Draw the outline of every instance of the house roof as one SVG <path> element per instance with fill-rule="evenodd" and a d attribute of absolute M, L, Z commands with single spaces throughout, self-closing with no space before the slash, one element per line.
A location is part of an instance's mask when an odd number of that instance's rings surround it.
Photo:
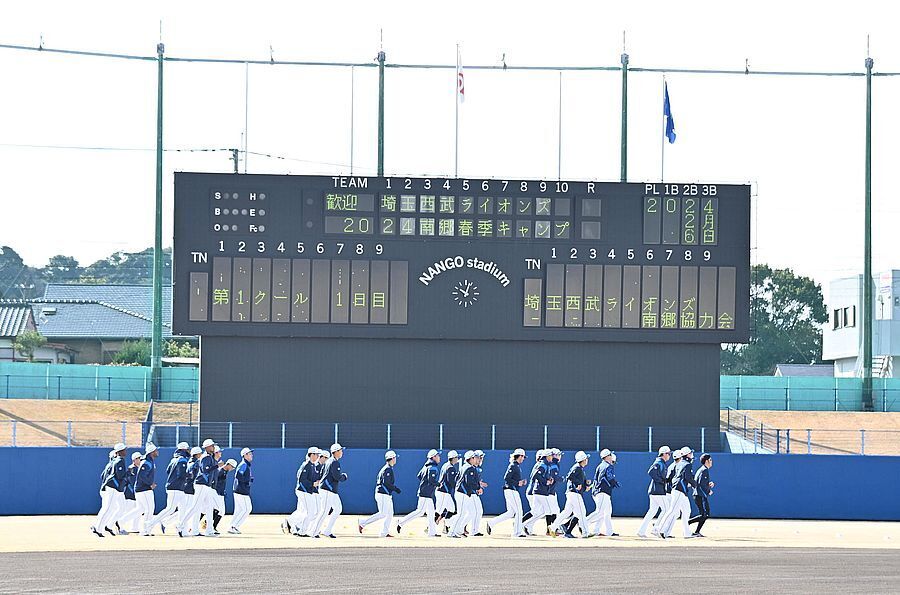
<path fill-rule="evenodd" d="M 114 285 L 68 284 L 51 284 L 46 285 L 43 300 L 74 300 L 91 301 L 110 305 L 152 320 L 152 285 Z M 163 285 L 162 290 L 162 302 L 163 324 L 171 327 L 172 311 L 172 287 Z"/>
<path fill-rule="evenodd" d="M 776 368 L 776 375 L 798 377 L 834 377 L 834 366 L 830 364 L 778 364 Z"/>
<path fill-rule="evenodd" d="M 29 328 L 34 328 L 34 323 L 31 308 L 29 304 L 24 302 L 0 302 L 0 338 L 12 338 L 17 337 L 20 333 Z"/>
<path fill-rule="evenodd" d="M 47 284 L 43 299 L 32 300 L 35 320 L 41 333 L 50 338 L 95 338 L 114 339 L 149 338 L 152 333 L 152 285 L 107 285 Z M 172 337 L 171 326 L 172 288 L 163 286 L 163 337 Z"/>

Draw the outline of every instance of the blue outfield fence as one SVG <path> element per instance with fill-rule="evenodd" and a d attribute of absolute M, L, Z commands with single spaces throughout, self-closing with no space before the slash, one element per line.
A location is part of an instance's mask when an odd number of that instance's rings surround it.
<path fill-rule="evenodd" d="M 896 498 L 896 478 L 900 457 L 815 456 L 787 455 L 780 456 L 715 454 L 711 477 L 717 483 L 711 502 L 712 517 L 795 519 L 900 520 L 900 498 Z M 0 515 L 95 514 L 99 508 L 98 478 L 108 456 L 108 448 L 59 449 L 55 448 L 0 449 L 0 467 L 4 473 L 4 485 L 0 493 Z M 256 449 L 252 470 L 255 478 L 252 494 L 254 513 L 283 514 L 293 511 L 296 504 L 294 490 L 296 469 L 305 456 L 305 449 Z M 340 488 L 345 514 L 369 514 L 375 510 L 374 479 L 384 461 L 382 449 L 347 449 L 341 465 L 350 478 Z M 613 495 L 613 516 L 642 516 L 647 508 L 647 470 L 654 458 L 653 454 L 620 452 L 616 469 L 621 486 Z M 394 497 L 396 514 L 403 514 L 416 507 L 416 474 L 425 460 L 426 450 L 400 450 L 396 472 L 401 494 Z M 489 484 L 482 498 L 487 515 L 503 512 L 502 477 L 508 461 L 508 450 L 486 452 L 483 479 Z M 162 510 L 165 502 L 163 469 L 173 449 L 161 449 L 157 470 L 156 511 Z M 823 483 L 822 478 L 852 477 L 853 493 L 861 496 L 850 500 L 848 492 L 840 486 Z M 34 468 L 59 470 L 35 480 Z M 447 443 L 445 447 L 460 450 L 483 445 Z M 224 450 L 224 458 L 239 458 L 238 447 Z M 592 474 L 600 460 L 594 452 L 587 470 Z M 566 452 L 561 466 L 568 468 L 573 462 L 573 453 Z M 229 514 L 233 507 L 229 483 L 226 504 Z M 524 466 L 529 469 L 535 452 L 529 451 Z M 589 512 L 594 502 L 586 499 Z M 271 531 L 279 530 L 274 520 Z"/>

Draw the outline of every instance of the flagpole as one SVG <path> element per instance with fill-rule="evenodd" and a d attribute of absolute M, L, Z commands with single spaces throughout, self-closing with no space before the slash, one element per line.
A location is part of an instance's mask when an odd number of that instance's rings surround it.
<path fill-rule="evenodd" d="M 666 83 L 664 74 L 663 76 L 663 104 L 662 127 L 662 133 L 660 138 L 661 142 L 661 169 L 660 182 L 664 181 L 665 146 L 667 138 L 666 137 L 666 124 L 665 103 Z"/>
<path fill-rule="evenodd" d="M 458 163 L 459 117 L 459 81 L 460 61 L 459 44 L 456 44 L 456 55 L 455 90 L 454 94 L 455 108 L 455 147 L 454 170 L 454 177 L 458 177 Z"/>

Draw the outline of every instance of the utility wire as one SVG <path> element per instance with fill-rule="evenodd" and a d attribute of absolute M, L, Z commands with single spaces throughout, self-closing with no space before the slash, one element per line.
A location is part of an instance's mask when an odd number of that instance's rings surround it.
<path fill-rule="evenodd" d="M 839 77 L 864 77 L 866 72 L 828 71 L 804 71 L 798 70 L 786 71 L 774 70 L 754 71 L 747 68 L 740 70 L 723 69 L 636 67 L 629 67 L 629 72 L 668 73 L 712 75 L 771 76 Z M 252 65 L 363 68 L 375 68 L 379 65 L 374 62 L 293 61 L 269 59 L 240 59 L 164 56 L 163 60 L 169 62 Z M 106 52 L 48 48 L 43 46 L 32 46 L 9 44 L 0 44 L 0 49 L 40 52 L 81 56 L 144 61 L 156 61 L 158 57 Z M 613 72 L 622 71 L 620 66 L 587 65 L 581 66 L 553 66 L 496 64 L 498 65 L 467 65 L 466 70 L 483 70 L 560 71 L 604 71 Z M 385 68 L 398 69 L 428 69 L 451 70 L 457 67 L 452 64 L 398 64 L 385 64 Z M 900 76 L 900 72 L 873 72 L 874 77 L 891 77 Z"/>

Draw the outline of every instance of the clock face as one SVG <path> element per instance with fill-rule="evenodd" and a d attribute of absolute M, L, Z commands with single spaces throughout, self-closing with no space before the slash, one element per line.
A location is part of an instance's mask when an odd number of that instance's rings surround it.
<path fill-rule="evenodd" d="M 467 308 L 472 305 L 478 300 L 479 294 L 477 286 L 469 280 L 463 280 L 456 283 L 451 293 L 453 299 L 456 304 L 462 307 Z"/>

